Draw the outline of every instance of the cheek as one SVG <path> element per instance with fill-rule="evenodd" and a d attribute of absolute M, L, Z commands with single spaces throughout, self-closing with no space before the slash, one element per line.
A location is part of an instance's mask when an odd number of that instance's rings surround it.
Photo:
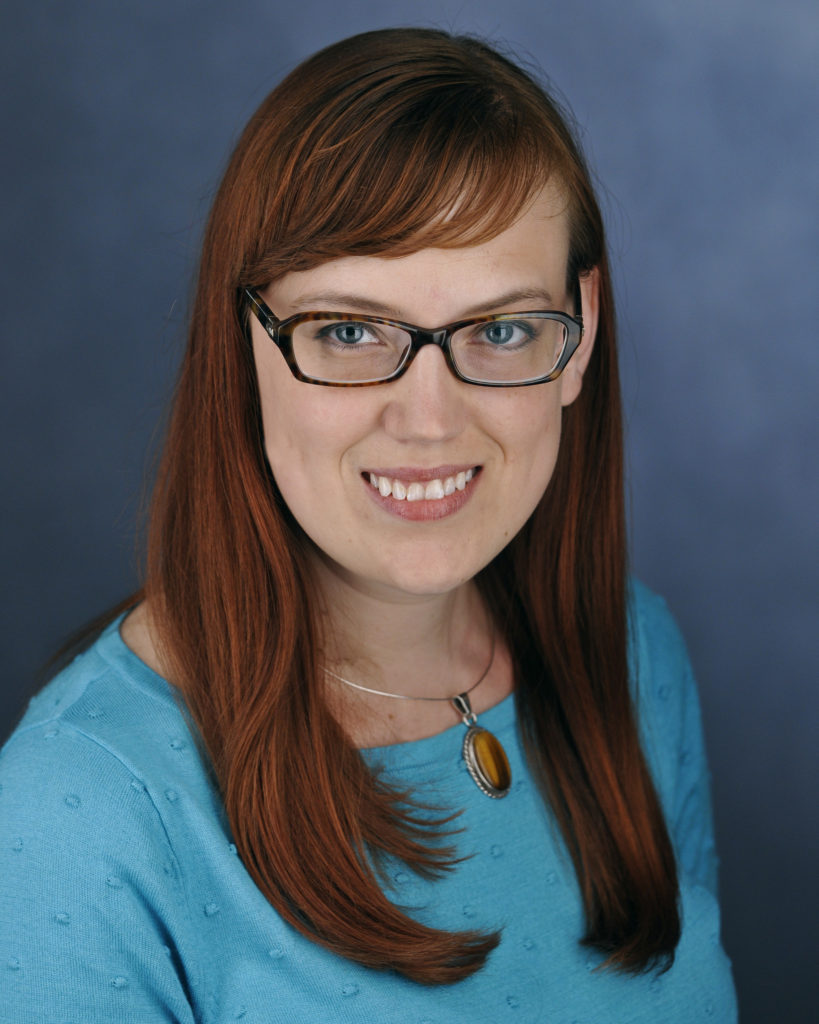
<path fill-rule="evenodd" d="M 295 513 L 294 500 L 303 486 L 304 471 L 309 462 L 309 452 L 315 449 L 315 439 L 310 436 L 310 425 L 312 418 L 304 407 L 304 402 L 284 374 L 290 372 L 267 359 L 263 362 L 257 361 L 258 383 L 265 452 L 272 472 L 282 496 Z"/>
<path fill-rule="evenodd" d="M 562 412 L 558 393 L 547 395 L 547 401 L 523 403 L 517 414 L 515 431 L 510 433 L 506 453 L 506 460 L 512 471 L 514 482 L 513 486 L 521 522 L 526 520 L 538 504 L 552 477 L 560 445 Z"/>
<path fill-rule="evenodd" d="M 332 453 L 326 450 L 326 440 L 311 429 L 311 421 L 303 416 L 293 419 L 285 407 L 280 407 L 276 412 L 263 418 L 264 432 L 264 444 L 268 462 L 280 494 L 295 517 L 304 525 L 304 518 L 313 514 L 317 502 L 330 486 L 332 461 Z"/>
<path fill-rule="evenodd" d="M 527 479 L 523 489 L 522 496 L 527 505 L 526 518 L 532 513 L 540 501 L 552 478 L 557 459 L 560 441 L 560 421 L 559 416 L 556 422 L 552 423 L 536 438 L 532 440 L 531 448 L 532 456 L 527 465 Z"/>
<path fill-rule="evenodd" d="M 506 413 L 499 438 L 508 462 L 533 475 L 533 482 L 550 474 L 556 458 L 560 441 L 562 412 L 559 389 L 548 384 L 530 389 L 523 389 L 511 395 L 519 399 Z M 529 392 L 523 396 L 520 392 Z"/>
<path fill-rule="evenodd" d="M 317 500 L 329 496 L 343 471 L 344 456 L 364 428 L 360 416 L 351 415 L 350 402 L 344 402 L 347 393 L 342 389 L 324 388 L 296 381 L 287 369 L 274 365 L 259 373 L 259 387 L 265 450 L 270 467 L 283 498 L 295 516 L 300 519 L 302 508 L 315 509 Z"/>
<path fill-rule="evenodd" d="M 278 481 L 285 467 L 292 464 L 298 456 L 297 436 L 292 430 L 293 417 L 286 400 L 276 389 L 269 386 L 269 382 L 260 382 L 260 400 L 265 451 L 271 468 Z"/>

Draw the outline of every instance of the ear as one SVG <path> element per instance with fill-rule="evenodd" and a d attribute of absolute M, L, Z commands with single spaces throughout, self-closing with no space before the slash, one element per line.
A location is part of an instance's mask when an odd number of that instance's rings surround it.
<path fill-rule="evenodd" d="M 565 407 L 573 403 L 580 393 L 584 374 L 592 352 L 597 330 L 599 313 L 599 288 L 600 276 L 598 266 L 580 275 L 579 281 L 584 329 L 581 341 L 559 379 L 561 383 L 561 405 Z"/>

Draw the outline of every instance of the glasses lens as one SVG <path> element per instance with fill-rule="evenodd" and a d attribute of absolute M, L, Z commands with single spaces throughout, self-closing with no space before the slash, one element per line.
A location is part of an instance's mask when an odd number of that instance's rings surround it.
<path fill-rule="evenodd" d="M 525 317 L 515 316 L 495 318 L 471 324 L 457 331 L 452 337 L 452 354 L 459 371 L 471 380 L 507 384 L 523 383 L 548 376 L 557 366 L 567 340 L 567 328 L 561 321 L 550 317 L 529 315 Z"/>
<path fill-rule="evenodd" d="M 389 377 L 398 369 L 410 346 L 411 339 L 408 333 L 387 323 L 352 317 L 348 319 L 310 319 L 296 324 L 292 331 L 293 352 L 299 368 L 304 374 L 321 381 L 340 383 L 357 383 L 380 380 Z"/>

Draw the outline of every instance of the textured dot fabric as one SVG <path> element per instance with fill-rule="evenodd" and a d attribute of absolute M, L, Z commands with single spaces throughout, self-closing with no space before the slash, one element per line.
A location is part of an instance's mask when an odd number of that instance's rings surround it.
<path fill-rule="evenodd" d="M 737 1020 L 730 964 L 721 947 L 709 791 L 696 691 L 682 640 L 663 602 L 636 584 L 632 606 L 632 657 L 635 698 L 643 740 L 674 840 L 680 868 L 683 933 L 673 967 L 663 974 L 622 975 L 600 967 L 601 955 L 580 945 L 584 924 L 576 877 L 554 822 L 535 789 L 519 741 L 513 697 L 480 715 L 480 723 L 497 734 L 509 756 L 513 782 L 507 798 L 493 801 L 477 789 L 460 758 L 463 726 L 424 740 L 367 751 L 365 756 L 399 781 L 463 811 L 458 844 L 466 859 L 446 878 L 429 883 L 398 862 L 389 871 L 389 897 L 420 919 L 437 927 L 502 929 L 501 944 L 478 974 L 451 987 L 426 987 L 343 960 L 308 941 L 283 922 L 257 889 L 237 855 L 217 792 L 171 688 L 125 647 L 116 621 L 30 704 L 28 712 L 0 755 L 0 1020 L 5 1024 L 137 1024 L 141 1022 L 295 1024 L 399 1022 L 403 1024 L 535 1024 L 647 1024 Z"/>

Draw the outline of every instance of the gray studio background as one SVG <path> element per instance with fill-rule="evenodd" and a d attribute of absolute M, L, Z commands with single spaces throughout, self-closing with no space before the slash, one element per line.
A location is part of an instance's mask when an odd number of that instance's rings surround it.
<path fill-rule="evenodd" d="M 203 218 L 239 127 L 274 83 L 308 52 L 357 30 L 399 23 L 424 23 L 489 35 L 536 59 L 573 106 L 592 165 L 604 186 L 620 306 L 635 572 L 666 597 L 685 630 L 700 681 L 714 782 L 726 945 L 734 963 L 745 1023 L 811 1020 L 817 1004 L 815 935 L 817 855 L 816 805 L 817 487 L 817 85 L 819 11 L 809 0 L 669 0 L 473 3 L 222 0 L 33 2 L 0 13 L 3 263 L 0 284 L 2 472 L 2 673 L 0 732 L 6 733 L 35 682 L 37 668 L 66 634 L 134 587 L 138 564 L 133 537 L 149 472 L 152 437 L 172 386 Z"/>

